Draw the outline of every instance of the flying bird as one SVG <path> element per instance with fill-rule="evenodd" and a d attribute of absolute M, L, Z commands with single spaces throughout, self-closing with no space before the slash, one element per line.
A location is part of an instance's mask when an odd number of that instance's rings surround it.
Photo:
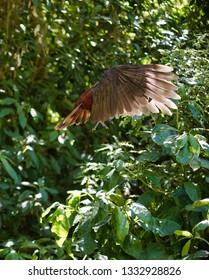
<path fill-rule="evenodd" d="M 122 65 L 106 70 L 99 82 L 98 82 L 82 94 L 78 99 L 72 112 L 64 119 L 55 126 L 55 130 L 61 130 L 70 125 L 79 125 L 86 122 L 90 118 L 93 123 L 103 122 L 117 116 L 130 116 L 139 115 L 150 113 L 158 113 L 161 111 L 168 115 L 172 115 L 170 109 L 177 109 L 176 104 L 170 99 L 180 99 L 180 97 L 175 91 L 178 87 L 170 81 L 178 79 L 176 75 L 172 73 L 173 68 L 164 65 L 156 64 L 134 65 Z"/>

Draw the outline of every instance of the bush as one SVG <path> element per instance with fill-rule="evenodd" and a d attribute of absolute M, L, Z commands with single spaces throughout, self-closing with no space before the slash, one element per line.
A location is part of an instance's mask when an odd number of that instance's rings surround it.
<path fill-rule="evenodd" d="M 71 1 L 3 1 L 0 8 L 2 15 L 0 22 L 2 27 L 0 44 L 1 48 L 0 87 L 0 137 L 1 141 L 0 162 L 1 181 L 0 186 L 0 259 L 197 259 L 208 258 L 209 195 L 208 186 L 209 181 L 208 106 L 208 60 L 207 7 L 199 1 L 181 3 L 181 1 L 140 1 L 139 5 L 132 1 L 79 1 L 75 3 Z M 78 127 L 72 127 L 65 131 L 54 131 L 54 125 L 73 108 L 75 101 L 82 91 L 95 83 L 100 77 L 106 68 L 125 63 L 149 63 L 151 62 L 172 65 L 179 76 L 178 87 L 182 99 L 178 104 L 179 110 L 170 117 L 161 114 L 130 118 L 118 118 L 107 124 L 109 129 L 99 126 L 95 132 L 91 123 Z"/>

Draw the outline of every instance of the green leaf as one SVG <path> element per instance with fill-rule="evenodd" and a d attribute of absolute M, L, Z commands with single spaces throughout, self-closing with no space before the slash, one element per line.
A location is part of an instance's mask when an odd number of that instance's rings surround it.
<path fill-rule="evenodd" d="M 158 175 L 154 174 L 154 172 L 147 170 L 144 171 L 144 176 L 149 180 L 155 185 L 158 187 L 162 186 L 161 185 L 160 177 Z"/>
<path fill-rule="evenodd" d="M 183 247 L 182 252 L 182 257 L 184 257 L 188 255 L 191 243 L 191 239 L 189 239 Z"/>
<path fill-rule="evenodd" d="M 198 142 L 194 136 L 190 134 L 189 137 L 189 141 L 191 150 L 194 154 L 198 156 L 200 152 L 200 146 Z"/>
<path fill-rule="evenodd" d="M 129 255 L 133 257 L 138 260 L 141 259 L 143 259 L 143 255 L 142 246 L 141 240 L 132 234 L 128 234 L 125 238 L 123 244 L 122 242 L 121 248 Z"/>
<path fill-rule="evenodd" d="M 193 156 L 193 154 L 189 149 L 188 141 L 183 148 L 176 154 L 176 160 L 181 164 L 186 164 L 190 162 Z"/>
<path fill-rule="evenodd" d="M 192 208 L 201 207 L 201 206 L 205 206 L 209 207 L 209 198 L 204 199 L 200 200 L 199 200 L 195 202 L 192 204 Z"/>
<path fill-rule="evenodd" d="M 193 237 L 192 233 L 188 232 L 190 231 L 180 230 L 175 230 L 175 232 L 174 233 L 178 236 L 182 236 L 188 238 L 192 238 Z"/>
<path fill-rule="evenodd" d="M 49 135 L 50 141 L 51 142 L 53 142 L 54 140 L 58 140 L 57 139 L 59 135 L 60 134 L 56 131 L 51 131 Z"/>
<path fill-rule="evenodd" d="M 5 98 L 1 100 L 0 99 L 0 104 L 3 105 L 9 105 L 13 104 L 17 102 L 17 100 L 13 98 Z"/>
<path fill-rule="evenodd" d="M 209 169 L 209 161 L 203 158 L 199 158 L 201 166 L 202 167 L 208 169 Z"/>
<path fill-rule="evenodd" d="M 18 104 L 17 105 L 17 110 L 19 118 L 19 121 L 22 128 L 24 129 L 27 123 L 27 118 L 26 120 L 25 114 L 22 108 L 23 107 Z"/>
<path fill-rule="evenodd" d="M 145 253 L 144 254 L 144 259 L 149 260 L 160 260 L 169 259 L 169 255 L 167 254 L 166 247 L 164 245 L 157 243 L 150 243 L 148 244 L 147 244 Z"/>
<path fill-rule="evenodd" d="M 10 114 L 13 113 L 13 110 L 9 108 L 5 108 L 1 110 L 0 113 L 0 118 L 6 117 L 5 116 Z"/>
<path fill-rule="evenodd" d="M 116 206 L 114 210 L 114 213 L 112 219 L 112 224 L 115 235 L 115 240 L 116 244 L 120 244 L 123 242 L 129 231 L 129 223 L 127 218 L 125 214 L 121 211 L 119 207 Z"/>
<path fill-rule="evenodd" d="M 29 196 L 33 194 L 30 190 L 26 190 L 24 191 L 19 195 L 18 200 L 20 202 L 21 202 L 29 198 Z"/>
<path fill-rule="evenodd" d="M 205 137 L 201 135 L 197 134 L 196 136 L 201 147 L 208 156 L 209 154 L 209 144 L 207 142 Z"/>
<path fill-rule="evenodd" d="M 208 258 L 209 254 L 209 251 L 205 250 L 199 250 L 194 253 L 189 255 L 186 259 L 189 260 L 198 260 L 206 258 Z"/>
<path fill-rule="evenodd" d="M 1 161 L 4 166 L 5 169 L 10 176 L 11 177 L 13 178 L 16 183 L 20 181 L 19 180 L 16 172 L 11 166 L 8 161 L 4 158 L 1 158 Z"/>
<path fill-rule="evenodd" d="M 192 116 L 195 117 L 193 118 L 199 122 L 197 123 L 201 123 L 200 118 L 199 120 L 199 115 L 200 117 L 201 113 L 193 103 L 189 103 L 188 105 L 189 109 L 192 114 Z"/>
<path fill-rule="evenodd" d="M 144 205 L 146 207 L 150 207 L 153 202 L 155 201 L 155 197 L 156 193 L 154 192 L 149 191 L 151 192 L 146 192 L 139 196 L 139 197 L 136 202 L 137 203 Z"/>
<path fill-rule="evenodd" d="M 171 136 L 173 135 L 177 135 L 177 130 L 174 128 L 168 125 L 163 124 L 159 124 L 153 128 L 151 136 L 153 141 L 159 145 L 163 145 L 166 140 Z"/>
<path fill-rule="evenodd" d="M 82 194 L 82 192 L 80 191 L 74 190 L 76 191 L 71 191 L 67 193 L 70 193 L 69 197 L 67 198 L 67 202 L 68 206 L 70 206 L 74 209 L 78 208 L 77 207 L 80 203 L 81 198 Z"/>
<path fill-rule="evenodd" d="M 79 249 L 83 254 L 83 255 L 87 255 L 91 254 L 95 250 L 97 246 L 97 242 L 95 240 L 92 236 L 91 232 L 89 232 L 84 235 L 83 235 L 81 239 L 80 239 L 75 243 L 78 245 Z"/>
<path fill-rule="evenodd" d="M 198 223 L 198 224 L 193 227 L 192 232 L 195 233 L 199 231 L 205 230 L 205 229 L 209 227 L 209 220 L 205 220 Z"/>
<path fill-rule="evenodd" d="M 38 170 L 40 167 L 39 159 L 38 158 L 35 152 L 33 151 L 35 150 L 28 150 L 28 153 L 31 159 L 35 165 Z"/>
<path fill-rule="evenodd" d="M 165 236 L 173 234 L 175 231 L 181 227 L 180 224 L 179 224 L 174 221 L 166 219 L 158 219 L 158 223 L 159 223 L 158 229 L 159 235 L 164 237 Z"/>
<path fill-rule="evenodd" d="M 18 253 L 14 250 L 13 250 L 8 254 L 7 255 L 5 259 L 6 260 L 19 260 L 20 259 Z"/>
<path fill-rule="evenodd" d="M 189 197 L 193 202 L 201 199 L 201 192 L 200 188 L 197 184 L 190 182 L 185 182 L 184 185 L 185 190 Z"/>
<path fill-rule="evenodd" d="M 175 142 L 175 146 L 180 149 L 184 147 L 186 144 L 188 140 L 188 136 L 187 133 L 184 132 L 183 134 L 177 137 L 176 136 Z"/>
<path fill-rule="evenodd" d="M 131 209 L 136 216 L 137 218 L 137 223 L 141 226 L 147 231 L 148 229 L 155 233 L 158 233 L 159 227 L 158 221 L 152 216 L 150 211 L 143 205 L 139 203 L 132 203 L 131 208 Z"/>
<path fill-rule="evenodd" d="M 120 206 L 123 206 L 125 201 L 123 195 L 118 193 L 111 193 L 109 196 L 112 201 L 116 204 Z"/>
<path fill-rule="evenodd" d="M 149 161 L 154 162 L 158 160 L 162 155 L 162 151 L 154 151 L 148 152 L 150 151 L 146 151 L 144 152 L 136 159 L 140 162 L 144 161 L 148 161 L 149 163 Z"/>
<path fill-rule="evenodd" d="M 70 226 L 69 221 L 66 215 L 65 214 L 64 210 L 60 208 L 59 208 L 54 212 L 53 216 L 55 220 L 54 221 L 52 225 L 51 230 L 55 235 L 56 243 L 57 243 L 60 248 L 66 239 L 68 235 L 68 233 Z"/>

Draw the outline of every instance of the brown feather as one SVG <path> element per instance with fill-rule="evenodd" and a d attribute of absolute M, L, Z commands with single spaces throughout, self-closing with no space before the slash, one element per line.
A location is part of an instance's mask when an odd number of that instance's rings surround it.
<path fill-rule="evenodd" d="M 154 64 L 149 64 L 147 65 L 121 65 L 106 71 L 98 83 L 84 93 L 78 100 L 72 112 L 62 121 L 56 125 L 55 129 L 59 130 L 73 124 L 78 125 L 87 121 L 90 117 L 93 123 L 102 122 L 118 115 L 124 115 L 129 116 L 146 114 L 150 112 L 158 114 L 159 110 L 169 115 L 173 115 L 169 108 L 173 109 L 177 109 L 176 104 L 169 98 L 180 99 L 180 96 L 175 91 L 178 87 L 170 81 L 178 79 L 176 75 L 172 73 L 173 68 L 164 65 Z"/>

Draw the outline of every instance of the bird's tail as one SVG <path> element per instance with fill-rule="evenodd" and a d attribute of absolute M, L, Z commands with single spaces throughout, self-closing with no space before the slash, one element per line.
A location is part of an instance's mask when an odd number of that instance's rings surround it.
<path fill-rule="evenodd" d="M 55 130 L 61 130 L 65 128 L 70 125 L 80 125 L 82 123 L 86 123 L 90 116 L 90 111 L 85 109 L 81 109 L 82 103 L 81 103 L 77 105 L 69 115 L 55 126 Z"/>

